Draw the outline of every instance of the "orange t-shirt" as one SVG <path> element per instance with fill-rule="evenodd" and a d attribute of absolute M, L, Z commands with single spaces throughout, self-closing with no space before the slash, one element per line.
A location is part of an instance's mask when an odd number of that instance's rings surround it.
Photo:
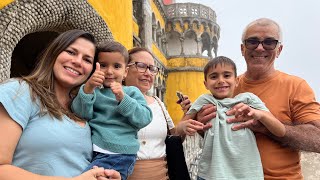
<path fill-rule="evenodd" d="M 279 71 L 276 71 L 273 76 L 262 80 L 255 81 L 249 80 L 242 75 L 238 77 L 239 83 L 234 95 L 245 92 L 250 92 L 255 94 L 263 101 L 274 116 L 278 119 L 286 124 L 299 123 L 307 123 L 314 120 L 320 120 L 320 104 L 315 100 L 315 96 L 313 91 L 305 80 L 295 76 L 289 75 Z M 270 138 L 260 133 L 256 133 L 257 144 L 259 149 L 266 180 L 282 180 L 303 179 L 302 177 L 300 159 L 300 152 L 289 148 L 284 147 Z"/>

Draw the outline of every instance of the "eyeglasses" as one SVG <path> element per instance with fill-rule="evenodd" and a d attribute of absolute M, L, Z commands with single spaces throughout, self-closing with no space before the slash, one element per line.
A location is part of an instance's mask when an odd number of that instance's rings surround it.
<path fill-rule="evenodd" d="M 143 73 L 145 73 L 147 70 L 148 68 L 151 74 L 155 75 L 159 72 L 159 68 L 155 66 L 152 65 L 148 65 L 144 63 L 140 62 L 133 62 L 127 65 L 130 66 L 135 65 L 138 72 Z"/>
<path fill-rule="evenodd" d="M 282 43 L 278 40 L 272 39 L 266 39 L 262 41 L 260 41 L 257 39 L 246 39 L 245 41 L 244 39 L 244 44 L 247 49 L 251 50 L 255 50 L 259 45 L 259 44 L 263 44 L 262 45 L 265 50 L 274 50 L 276 47 L 278 43 Z"/>

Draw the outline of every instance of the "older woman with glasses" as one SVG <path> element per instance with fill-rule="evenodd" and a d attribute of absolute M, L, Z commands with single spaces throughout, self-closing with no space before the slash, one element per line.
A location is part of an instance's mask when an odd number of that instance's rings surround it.
<path fill-rule="evenodd" d="M 175 128 L 174 124 L 163 103 L 156 97 L 147 95 L 147 93 L 151 88 L 154 82 L 154 78 L 160 69 L 155 66 L 154 58 L 151 52 L 144 48 L 137 47 L 129 50 L 129 61 L 128 65 L 129 67 L 127 76 L 125 80 L 125 85 L 130 86 L 135 86 L 139 88 L 144 96 L 153 114 L 153 118 L 150 124 L 138 132 L 138 138 L 140 142 L 140 148 L 137 154 L 137 161 L 133 173 L 129 178 L 129 180 L 142 179 L 148 180 L 155 179 L 159 180 L 168 179 L 167 172 L 167 163 L 165 159 L 166 155 L 166 149 L 165 140 L 167 133 L 167 123 L 171 134 L 182 135 L 182 128 L 199 123 L 199 122 L 185 122 L 181 123 Z"/>

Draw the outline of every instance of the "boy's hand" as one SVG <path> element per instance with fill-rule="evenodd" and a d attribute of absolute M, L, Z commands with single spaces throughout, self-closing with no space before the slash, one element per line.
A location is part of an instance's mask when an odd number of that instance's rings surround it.
<path fill-rule="evenodd" d="M 261 111 L 255 109 L 243 103 L 238 103 L 240 104 L 235 105 L 232 109 L 227 112 L 227 115 L 234 115 L 234 117 L 226 119 L 228 123 L 232 123 L 241 122 L 237 124 L 235 124 L 232 128 L 232 130 L 237 130 L 245 128 L 249 128 L 253 131 L 255 132 L 266 133 L 267 131 L 266 127 L 258 120 L 261 118 Z"/>
<path fill-rule="evenodd" d="M 112 82 L 110 85 L 110 87 L 113 93 L 115 94 L 116 100 L 120 102 L 124 98 L 124 94 L 122 86 L 123 85 L 118 82 Z"/>
<path fill-rule="evenodd" d="M 96 65 L 96 69 L 95 72 L 94 72 L 86 83 L 85 82 L 84 88 L 84 92 L 87 94 L 91 94 L 93 93 L 95 88 L 98 87 L 102 86 L 105 79 L 104 71 L 103 73 L 100 69 L 100 65 L 97 61 Z"/>
<path fill-rule="evenodd" d="M 261 113 L 257 110 L 251 107 L 246 104 L 242 103 L 238 103 L 240 104 L 235 105 L 232 109 L 227 112 L 227 115 L 234 115 L 234 118 L 236 122 L 244 122 L 252 119 L 259 120 L 261 117 Z M 229 118 L 229 123 L 230 119 L 233 119 L 233 118 Z"/>

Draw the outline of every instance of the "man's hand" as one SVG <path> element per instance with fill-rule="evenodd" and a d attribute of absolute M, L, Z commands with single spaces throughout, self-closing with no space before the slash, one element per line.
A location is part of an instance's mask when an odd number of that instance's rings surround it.
<path fill-rule="evenodd" d="M 216 117 L 216 106 L 215 106 L 212 104 L 207 104 L 203 106 L 199 112 L 198 112 L 196 117 L 197 121 L 198 121 L 204 124 L 203 130 L 205 131 L 211 128 L 213 124 L 209 123 L 209 121 Z"/>
<path fill-rule="evenodd" d="M 100 65 L 97 61 L 96 65 L 96 69 L 95 72 L 94 72 L 86 83 L 85 82 L 84 88 L 84 92 L 87 94 L 91 94 L 93 93 L 95 88 L 98 87 L 102 86 L 105 79 L 104 71 L 103 73 L 100 69 Z"/>

